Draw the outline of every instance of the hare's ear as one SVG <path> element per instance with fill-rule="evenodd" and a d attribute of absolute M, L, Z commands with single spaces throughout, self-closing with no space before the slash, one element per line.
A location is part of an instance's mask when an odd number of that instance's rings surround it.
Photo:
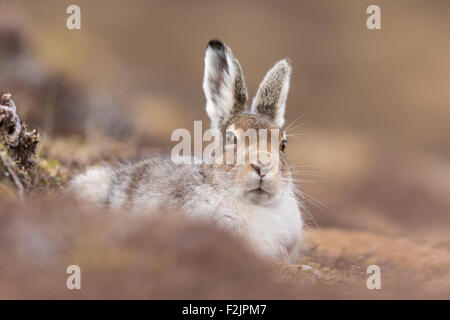
<path fill-rule="evenodd" d="M 205 69 L 204 74 L 203 87 L 207 102 L 206 106 L 206 110 L 211 120 L 212 128 L 218 129 L 228 121 L 232 115 L 237 114 L 243 111 L 248 97 L 247 89 L 241 67 L 238 61 L 233 55 L 231 50 L 221 42 L 217 40 L 211 40 L 208 44 L 205 56 Z"/>
<path fill-rule="evenodd" d="M 288 60 L 284 59 L 275 64 L 268 72 L 260 85 L 256 95 L 253 100 L 252 105 L 252 112 L 268 116 L 277 126 L 282 127 L 285 120 L 285 112 L 287 97 L 289 89 L 290 77 L 292 68 L 290 63 Z"/>

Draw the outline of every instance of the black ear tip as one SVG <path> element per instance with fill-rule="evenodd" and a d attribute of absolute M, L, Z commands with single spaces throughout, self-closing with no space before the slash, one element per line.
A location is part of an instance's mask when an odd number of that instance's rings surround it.
<path fill-rule="evenodd" d="M 221 50 L 225 49 L 225 45 L 221 41 L 216 39 L 211 39 L 213 40 L 210 40 L 207 46 L 207 48 L 210 48 L 216 50 Z"/>

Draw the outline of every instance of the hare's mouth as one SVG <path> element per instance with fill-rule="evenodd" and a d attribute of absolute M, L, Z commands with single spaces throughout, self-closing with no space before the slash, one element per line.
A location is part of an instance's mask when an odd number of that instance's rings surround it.
<path fill-rule="evenodd" d="M 273 199 L 274 195 L 260 187 L 247 191 L 246 195 L 249 200 L 255 204 L 262 204 Z"/>
<path fill-rule="evenodd" d="M 250 194 L 252 194 L 262 196 L 270 196 L 270 193 L 266 191 L 260 187 L 253 189 L 247 192 Z"/>

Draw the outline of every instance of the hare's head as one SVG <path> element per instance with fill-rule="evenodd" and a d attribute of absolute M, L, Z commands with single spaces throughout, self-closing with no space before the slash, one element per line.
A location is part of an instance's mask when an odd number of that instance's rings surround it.
<path fill-rule="evenodd" d="M 291 71 L 291 64 L 286 60 L 281 60 L 269 71 L 261 83 L 250 107 L 247 103 L 248 94 L 241 66 L 228 47 L 221 42 L 213 39 L 208 45 L 205 56 L 205 69 L 203 87 L 207 101 L 206 110 L 211 120 L 211 128 L 219 130 L 223 137 L 224 144 L 223 151 L 233 151 L 233 164 L 227 160 L 225 165 L 217 166 L 216 170 L 221 184 L 225 184 L 229 191 L 245 197 L 255 203 L 265 203 L 277 198 L 285 188 L 290 188 L 290 173 L 285 159 L 286 135 L 282 130 L 284 122 L 285 111 Z M 239 146 L 246 146 L 242 150 Z"/>

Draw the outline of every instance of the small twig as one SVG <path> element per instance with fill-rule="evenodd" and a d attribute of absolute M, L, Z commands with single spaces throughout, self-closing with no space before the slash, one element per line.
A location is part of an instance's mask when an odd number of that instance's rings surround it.
<path fill-rule="evenodd" d="M 18 190 L 18 194 L 20 199 L 22 200 L 23 198 L 24 192 L 24 188 L 20 180 L 7 162 L 8 161 L 3 161 L 3 163 L 11 177 L 16 186 Z"/>

